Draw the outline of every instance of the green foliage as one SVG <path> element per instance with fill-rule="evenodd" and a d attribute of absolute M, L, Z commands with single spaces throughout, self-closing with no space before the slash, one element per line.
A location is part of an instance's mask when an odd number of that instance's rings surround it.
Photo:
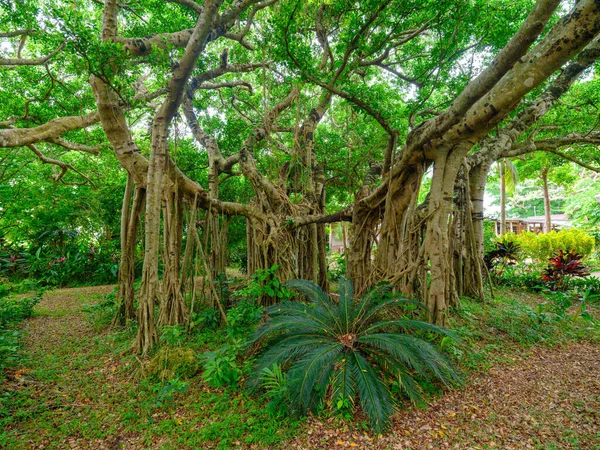
<path fill-rule="evenodd" d="M 102 301 L 91 304 L 84 304 L 83 308 L 83 312 L 87 313 L 90 322 L 97 330 L 101 330 L 111 324 L 113 319 L 114 318 L 118 307 L 116 299 L 116 294 L 117 288 L 115 287 L 113 291 L 105 296 L 105 297 Z"/>
<path fill-rule="evenodd" d="M 80 284 L 83 280 L 86 284 L 105 284 L 115 282 L 117 278 L 119 258 L 118 242 L 105 242 L 102 247 L 78 241 L 78 234 L 67 230 L 55 230 L 51 233 L 45 231 L 28 250 L 23 251 L 16 247 L 5 247 L 0 250 L 0 276 L 4 276 L 14 282 L 25 280 L 35 280 L 42 285 L 61 287 Z"/>
<path fill-rule="evenodd" d="M 176 347 L 181 345 L 185 337 L 186 332 L 183 326 L 179 325 L 173 325 L 171 326 L 164 326 L 161 333 L 160 340 L 164 342 L 166 346 L 172 347 Z"/>
<path fill-rule="evenodd" d="M 505 271 L 498 275 L 495 279 L 498 284 L 504 286 L 522 288 L 527 290 L 538 291 L 544 289 L 545 285 L 543 281 L 541 280 L 539 271 L 527 272 L 521 271 L 514 267 L 508 267 Z"/>
<path fill-rule="evenodd" d="M 32 316 L 35 305 L 41 301 L 42 292 L 38 292 L 35 296 L 20 298 L 15 298 L 11 297 L 0 299 L 0 327 L 5 327 L 9 325 L 13 325 L 23 320 Z"/>
<path fill-rule="evenodd" d="M 572 279 L 569 284 L 571 289 L 575 292 L 582 295 L 585 293 L 595 296 L 600 295 L 600 279 L 596 277 L 591 276 L 589 277 Z"/>
<path fill-rule="evenodd" d="M 42 292 L 38 292 L 35 296 L 20 298 L 8 297 L 0 298 L 0 374 L 6 366 L 14 365 L 18 359 L 18 352 L 20 345 L 20 340 L 22 336 L 22 332 L 18 329 L 20 322 L 32 316 L 34 307 L 41 301 Z"/>
<path fill-rule="evenodd" d="M 261 386 L 264 390 L 266 395 L 270 400 L 268 406 L 269 410 L 273 413 L 278 414 L 285 414 L 289 406 L 289 400 L 290 396 L 286 377 L 280 365 L 274 363 L 272 367 L 264 367 L 260 374 L 260 380 Z"/>
<path fill-rule="evenodd" d="M 275 265 L 267 269 L 258 269 L 251 277 L 250 282 L 246 288 L 237 291 L 237 296 L 245 297 L 260 304 L 271 303 L 274 301 L 283 301 L 287 300 L 291 297 L 291 293 L 279 280 L 276 273 L 279 267 L 276 263 Z"/>
<path fill-rule="evenodd" d="M 208 307 L 209 308 L 204 308 L 197 312 L 193 312 L 191 318 L 190 325 L 190 329 L 193 330 L 197 328 L 202 328 L 213 329 L 217 327 L 219 323 L 220 319 L 220 313 L 216 308 Z"/>
<path fill-rule="evenodd" d="M 495 230 L 495 223 L 489 220 L 484 219 L 483 224 L 483 236 L 484 252 L 486 253 L 495 249 L 495 241 L 496 237 Z"/>
<path fill-rule="evenodd" d="M 571 228 L 542 234 L 538 234 L 531 232 L 523 232 L 519 234 L 511 233 L 504 234 L 501 238 L 504 241 L 508 241 L 513 242 L 519 245 L 525 257 L 532 258 L 535 262 L 542 263 L 547 261 L 556 253 L 560 250 L 567 252 L 574 250 L 584 258 L 590 255 L 593 251 L 595 242 L 594 238 L 581 229 Z"/>
<path fill-rule="evenodd" d="M 156 409 L 164 409 L 173 405 L 174 404 L 176 395 L 186 392 L 189 388 L 189 383 L 178 378 L 173 378 L 158 384 L 150 384 L 150 391 L 154 394 L 142 403 L 142 408 L 146 413 L 147 418 L 150 423 L 154 422 L 153 417 Z"/>
<path fill-rule="evenodd" d="M 498 275 L 505 271 L 508 266 L 513 266 L 518 262 L 520 254 L 520 245 L 509 240 L 500 240 L 495 243 L 495 248 L 484 255 L 484 261 L 488 269 Z"/>
<path fill-rule="evenodd" d="M 596 198 L 600 193 L 600 179 L 592 175 L 588 172 L 583 172 L 574 185 L 571 194 L 566 198 L 565 211 L 577 226 L 595 237 L 597 242 L 600 238 L 600 205 Z M 587 152 L 591 158 L 595 158 L 597 150 L 593 145 Z"/>
<path fill-rule="evenodd" d="M 447 385 L 458 383 L 459 377 L 448 362 L 433 345 L 414 335 L 405 333 L 409 330 L 449 335 L 448 331 L 437 326 L 402 316 L 402 306 L 415 305 L 414 301 L 396 297 L 382 298 L 380 289 L 373 290 L 358 301 L 354 301 L 352 283 L 344 279 L 340 279 L 339 302 L 335 302 L 313 282 L 295 279 L 285 284 L 291 289 L 297 289 L 309 299 L 309 303 L 283 302 L 266 309 L 270 319 L 257 328 L 251 342 L 256 345 L 265 344 L 250 380 L 250 388 L 260 385 L 265 369 L 278 365 L 286 371 L 286 383 L 293 411 L 304 415 L 308 410 L 317 412 L 325 406 L 327 398 L 342 409 L 345 405 L 360 406 L 377 432 L 384 430 L 395 407 L 389 384 L 392 379 L 402 387 L 402 391 L 414 402 L 422 401 L 422 389 L 415 378 L 415 374 L 421 378 L 438 380 Z"/>
<path fill-rule="evenodd" d="M 346 256 L 343 254 L 332 252 L 327 255 L 328 265 L 328 273 L 329 277 L 332 281 L 336 281 L 340 278 L 345 276 L 347 271 L 346 264 Z"/>
<path fill-rule="evenodd" d="M 6 282 L 1 282 L 0 280 L 0 299 L 5 297 L 8 296 L 12 289 L 12 285 L 10 283 Z"/>
<path fill-rule="evenodd" d="M 234 307 L 227 311 L 227 332 L 229 337 L 236 337 L 248 331 L 248 328 L 253 325 L 259 320 L 263 313 L 263 309 L 257 306 L 250 301 L 241 301 Z"/>
<path fill-rule="evenodd" d="M 214 351 L 205 352 L 202 356 L 202 363 L 204 371 L 202 377 L 209 385 L 215 388 L 222 388 L 228 386 L 234 386 L 241 380 L 242 372 L 236 361 L 236 349 L 226 343 L 224 346 Z"/>

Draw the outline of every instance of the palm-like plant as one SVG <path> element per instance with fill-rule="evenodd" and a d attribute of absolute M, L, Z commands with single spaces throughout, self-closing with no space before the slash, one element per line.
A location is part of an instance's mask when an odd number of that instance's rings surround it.
<path fill-rule="evenodd" d="M 459 382 L 459 377 L 445 357 L 430 343 L 413 335 L 406 334 L 406 330 L 421 330 L 437 333 L 450 334 L 447 330 L 422 321 L 399 317 L 393 310 L 409 304 L 421 304 L 402 298 L 382 298 L 380 289 L 372 290 L 358 301 L 354 301 L 352 283 L 342 278 L 339 287 L 339 301 L 335 302 L 314 283 L 302 280 L 290 280 L 286 287 L 299 290 L 310 302 L 285 302 L 266 308 L 270 319 L 257 328 L 252 343 L 264 344 L 262 353 L 257 362 L 250 384 L 253 389 L 260 384 L 260 376 L 264 369 L 279 365 L 286 371 L 286 382 L 291 404 L 295 411 L 304 414 L 309 410 L 316 411 L 327 398 L 337 405 L 353 404 L 357 398 L 361 408 L 369 418 L 374 429 L 379 432 L 385 429 L 396 406 L 389 386 L 395 381 L 413 402 L 422 400 L 422 390 L 414 376 L 437 379 L 449 386 Z"/>

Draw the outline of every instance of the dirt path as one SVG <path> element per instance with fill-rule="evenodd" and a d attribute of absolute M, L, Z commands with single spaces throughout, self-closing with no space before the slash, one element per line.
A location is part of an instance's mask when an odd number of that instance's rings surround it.
<path fill-rule="evenodd" d="M 113 290 L 114 285 L 61 289 L 47 292 L 40 304 L 35 307 L 36 316 L 25 322 L 24 329 L 26 333 L 25 346 L 37 353 L 41 351 L 50 351 L 65 340 L 72 340 L 94 332 L 84 316 L 83 308 L 87 305 L 96 303 Z"/>
<path fill-rule="evenodd" d="M 526 360 L 491 370 L 489 374 L 471 381 L 466 388 L 449 393 L 435 402 L 426 410 L 407 409 L 395 417 L 392 433 L 375 441 L 364 433 L 354 432 L 339 426 L 339 422 L 309 420 L 306 434 L 279 446 L 288 449 L 339 449 L 344 448 L 416 450 L 421 449 L 565 449 L 600 450 L 600 347 L 589 344 L 573 344 L 568 348 L 538 349 Z M 119 361 L 102 359 L 102 350 L 88 354 L 98 343 L 98 334 L 90 325 L 82 309 L 85 303 L 94 303 L 112 290 L 112 285 L 89 288 L 67 289 L 48 292 L 36 309 L 37 316 L 27 322 L 24 327 L 28 332 L 26 342 L 34 383 L 25 387 L 32 402 L 31 417 L 13 423 L 12 428 L 24 437 L 18 448 L 166 448 L 161 444 L 141 445 L 144 434 L 130 435 L 129 439 L 115 441 L 114 436 L 120 434 L 122 416 L 112 412 L 113 404 L 124 402 L 132 387 L 119 386 L 112 378 Z M 100 431 L 96 438 L 80 435 L 78 421 L 97 421 Z M 65 447 L 46 435 L 52 427 L 67 427 Z M 182 410 L 181 420 L 186 424 L 188 414 Z M 74 412 L 82 419 L 73 419 Z"/>
<path fill-rule="evenodd" d="M 532 449 L 572 449 L 591 450 L 600 449 L 600 348 L 589 344 L 575 344 L 567 348 L 535 350 L 529 358 L 511 367 L 492 369 L 489 375 L 473 380 L 465 389 L 449 393 L 437 401 L 428 410 L 408 410 L 397 414 L 391 434 L 375 441 L 362 434 L 332 429 L 330 425 L 315 421 L 311 423 L 307 438 L 298 440 L 293 447 L 299 449 L 328 448 L 409 449 Z"/>

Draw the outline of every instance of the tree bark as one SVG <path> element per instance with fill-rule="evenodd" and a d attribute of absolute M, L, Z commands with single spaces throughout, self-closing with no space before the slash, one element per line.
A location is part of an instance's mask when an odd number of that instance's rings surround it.
<path fill-rule="evenodd" d="M 498 163 L 498 166 L 500 178 L 500 207 L 501 213 L 500 234 L 503 235 L 507 232 L 506 223 L 506 170 L 505 166 L 504 161 L 500 160 Z"/>
<path fill-rule="evenodd" d="M 551 210 L 549 190 L 548 183 L 548 176 L 549 168 L 546 167 L 541 170 L 541 177 L 543 185 L 544 214 L 545 215 L 544 230 L 545 233 L 549 233 L 552 229 L 551 216 Z"/>
<path fill-rule="evenodd" d="M 126 302 L 126 293 L 128 289 L 129 259 L 128 249 L 129 247 L 128 241 L 130 237 L 127 234 L 134 187 L 134 183 L 133 176 L 128 172 L 121 213 L 120 242 L 121 256 L 118 277 L 118 288 L 117 299 L 120 303 L 112 324 L 123 324 L 132 317 L 127 317 L 127 314 L 134 311 L 127 311 L 132 307 L 128 308 Z"/>

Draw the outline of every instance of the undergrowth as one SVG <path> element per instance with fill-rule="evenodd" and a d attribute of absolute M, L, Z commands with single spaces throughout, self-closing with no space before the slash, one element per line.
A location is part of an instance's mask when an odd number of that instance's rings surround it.
<path fill-rule="evenodd" d="M 136 332 L 135 323 L 123 328 L 111 328 L 108 319 L 113 308 L 111 301 L 98 296 L 73 294 L 70 300 L 81 303 L 79 311 L 56 311 L 51 318 L 67 331 L 52 333 L 52 344 L 39 342 L 27 350 L 20 361 L 20 367 L 28 369 L 31 382 L 0 389 L 0 447 L 13 449 L 40 448 L 62 448 L 66 445 L 99 448 L 101 443 L 118 448 L 121 442 L 137 448 L 183 449 L 188 448 L 233 448 L 253 445 L 257 448 L 281 448 L 287 440 L 302 432 L 304 420 L 291 418 L 276 400 L 287 387 L 273 366 L 262 375 L 267 384 L 266 393 L 260 396 L 248 395 L 242 386 L 249 376 L 253 360 L 244 356 L 244 343 L 262 316 L 262 310 L 247 302 L 239 302 L 228 314 L 228 325 L 219 325 L 218 314 L 212 309 L 196 310 L 190 330 L 177 326 L 162 331 L 163 339 L 151 357 L 160 353 L 162 347 L 186 349 L 186 355 L 193 354 L 199 369 L 176 371 L 157 376 L 135 377 L 141 364 L 129 351 Z M 501 288 L 494 298 L 481 302 L 465 298 L 449 318 L 449 327 L 455 330 L 460 340 L 437 338 L 441 347 L 458 365 L 467 379 L 494 366 L 514 363 L 536 347 L 562 346 L 575 341 L 600 342 L 597 303 L 590 300 L 585 308 L 590 317 L 581 314 L 581 301 L 576 299 L 564 304 L 560 298 Z M 336 413 L 327 420 L 361 432 L 366 422 Z M 76 334 L 67 332 L 74 320 L 91 320 L 90 332 Z M 424 383 L 425 394 L 430 397 L 441 394 L 440 386 Z M 89 314 L 78 317 L 84 305 Z M 342 411 L 352 405 L 340 405 Z"/>
<path fill-rule="evenodd" d="M 32 316 L 34 307 L 41 299 L 42 292 L 39 292 L 32 296 L 19 298 L 15 297 L 10 297 L 0 298 L 0 381 L 2 380 L 4 371 L 6 368 L 15 366 L 19 363 L 21 342 L 23 333 L 20 329 L 20 323 L 24 320 Z"/>
<path fill-rule="evenodd" d="M 581 300 L 574 302 L 564 294 L 546 292 L 544 296 L 502 288 L 494 297 L 482 302 L 467 298 L 461 298 L 461 304 L 450 316 L 450 328 L 454 330 L 461 339 L 456 343 L 452 341 L 442 342 L 442 346 L 467 372 L 484 372 L 494 365 L 512 362 L 525 355 L 528 350 L 535 346 L 544 346 L 548 347 L 566 345 L 570 342 L 577 341 L 600 342 L 600 303 L 582 304 Z M 581 314 L 582 305 L 587 314 Z"/>

